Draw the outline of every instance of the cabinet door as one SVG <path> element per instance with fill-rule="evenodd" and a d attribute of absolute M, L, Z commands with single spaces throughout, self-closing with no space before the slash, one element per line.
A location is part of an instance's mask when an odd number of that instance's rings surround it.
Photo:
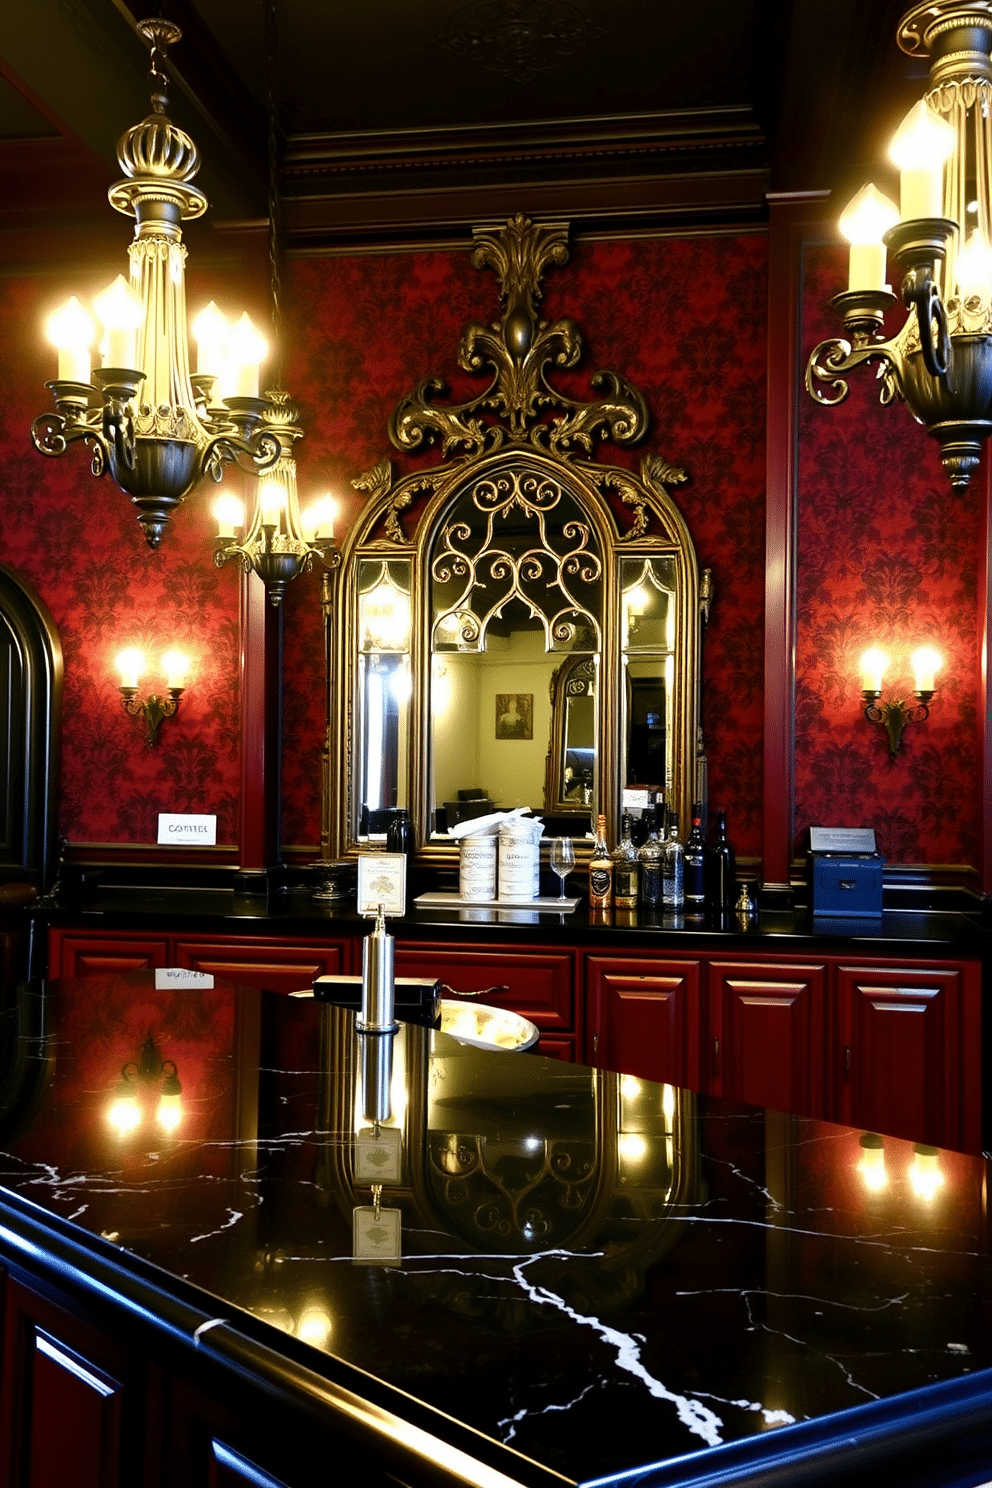
<path fill-rule="evenodd" d="M 49 963 L 51 976 L 64 978 L 166 967 L 168 963 L 167 955 L 168 943 L 166 938 L 123 933 L 108 935 L 79 934 L 52 930 L 49 936 Z"/>
<path fill-rule="evenodd" d="M 48 1488 L 65 1484 L 80 1488 L 118 1488 L 125 1476 L 145 1482 L 149 1457 L 162 1450 L 156 1424 L 148 1415 L 140 1363 L 126 1356 L 112 1338 L 72 1317 L 29 1288 L 11 1279 L 7 1285 L 4 1351 L 2 1427 L 5 1480 L 30 1488 Z"/>
<path fill-rule="evenodd" d="M 701 1007 L 701 971 L 699 962 L 652 958 L 623 959 L 589 956 L 586 962 L 587 1013 L 588 1023 L 586 1061 L 591 1064 L 656 1081 L 698 1087 Z"/>
<path fill-rule="evenodd" d="M 978 1150 L 980 1139 L 980 968 L 976 966 L 837 966 L 841 1056 L 835 1082 L 836 1118 L 862 1128 L 930 1144 Z"/>
<path fill-rule="evenodd" d="M 216 939 L 199 941 L 188 937 L 176 941 L 174 959 L 176 965 L 255 986 L 286 992 L 309 989 L 317 976 L 343 972 L 346 946 L 338 944 L 322 947 L 246 939 L 242 941 Z"/>
<path fill-rule="evenodd" d="M 543 1032 L 570 1032 L 574 1026 L 574 959 L 571 953 L 555 951 L 526 951 L 513 948 L 496 949 L 491 945 L 431 945 L 397 942 L 395 956 L 396 975 L 441 979 L 445 996 L 494 989 L 481 1000 L 517 1012 L 530 1019 Z"/>
<path fill-rule="evenodd" d="M 789 1113 L 823 1116 L 825 1105 L 826 1030 L 826 967 L 822 964 L 714 962 L 710 966 L 711 1009 L 710 1068 L 709 1088 L 716 1094 Z"/>

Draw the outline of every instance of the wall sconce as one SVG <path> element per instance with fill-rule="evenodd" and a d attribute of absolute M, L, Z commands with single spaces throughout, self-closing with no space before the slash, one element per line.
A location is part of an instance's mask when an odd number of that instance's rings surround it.
<path fill-rule="evenodd" d="M 150 1032 L 144 1041 L 138 1062 L 128 1061 L 121 1067 L 121 1078 L 113 1100 L 107 1112 L 107 1122 L 122 1141 L 140 1126 L 143 1118 L 143 1104 L 141 1098 L 144 1089 L 159 1086 L 159 1098 L 155 1114 L 156 1124 L 165 1135 L 173 1135 L 183 1119 L 182 1088 L 174 1061 L 163 1060 Z"/>
<path fill-rule="evenodd" d="M 176 650 L 166 651 L 161 658 L 161 666 L 166 675 L 167 697 L 153 692 L 142 699 L 137 696 L 138 683 L 147 666 L 144 655 L 138 648 L 127 648 L 118 654 L 115 661 L 121 680 L 119 687 L 124 711 L 130 716 L 142 720 L 145 726 L 147 744 L 151 746 L 156 743 L 159 726 L 164 719 L 175 715 L 184 689 L 186 674 L 189 668 L 188 658 Z"/>
<path fill-rule="evenodd" d="M 929 715 L 929 704 L 935 692 L 935 675 L 942 665 L 942 658 L 932 647 L 924 646 L 912 653 L 911 659 L 914 673 L 915 703 L 899 698 L 891 698 L 879 703 L 883 678 L 889 659 L 880 649 L 872 648 L 864 653 L 861 660 L 864 715 L 868 722 L 882 724 L 888 736 L 890 758 L 894 759 L 899 751 L 903 732 L 907 723 L 925 721 Z"/>

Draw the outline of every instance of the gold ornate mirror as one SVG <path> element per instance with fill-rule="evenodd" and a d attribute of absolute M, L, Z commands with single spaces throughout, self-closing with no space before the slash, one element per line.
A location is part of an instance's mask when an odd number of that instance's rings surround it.
<path fill-rule="evenodd" d="M 490 327 L 471 322 L 463 333 L 458 363 L 469 372 L 491 374 L 484 392 L 463 405 L 442 405 L 443 383 L 429 378 L 400 403 L 389 425 L 394 446 L 413 453 L 436 441 L 442 448 L 437 466 L 398 476 L 387 459 L 354 482 L 368 503 L 346 538 L 340 569 L 325 581 L 329 673 L 339 684 L 330 689 L 324 799 L 324 852 L 335 857 L 383 840 L 392 811 L 409 809 L 422 854 L 452 855 L 448 824 L 483 811 L 529 805 L 554 830 L 581 837 L 597 810 L 605 812 L 615 832 L 624 787 L 661 786 L 683 822 L 707 790 L 699 724 L 701 630 L 710 587 L 700 576 L 691 538 L 667 488 L 686 479 L 684 473 L 655 454 L 642 457 L 639 472 L 593 459 L 600 441 L 631 446 L 643 438 L 649 417 L 641 394 L 615 372 L 592 378 L 593 400 L 577 402 L 552 387 L 551 372 L 578 363 L 582 343 L 573 321 L 542 322 L 537 312 L 544 269 L 567 262 L 567 225 L 535 224 L 520 215 L 499 228 L 476 228 L 474 264 L 497 270 L 502 314 Z"/>

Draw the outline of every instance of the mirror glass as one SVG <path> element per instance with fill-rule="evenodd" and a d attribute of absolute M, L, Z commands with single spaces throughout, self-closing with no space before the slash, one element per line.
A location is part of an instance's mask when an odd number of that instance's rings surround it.
<path fill-rule="evenodd" d="M 603 565 L 592 529 L 579 503 L 556 480 L 525 466 L 473 484 L 457 497 L 437 532 L 429 560 L 431 620 L 432 826 L 443 834 L 450 824 L 494 810 L 525 806 L 542 813 L 564 783 L 564 740 L 575 754 L 571 770 L 585 779 L 588 799 L 578 796 L 573 805 L 586 810 L 595 797 L 597 764 L 595 667 L 600 649 Z M 556 680 L 562 672 L 562 653 L 593 668 L 570 715 Z"/>
<path fill-rule="evenodd" d="M 671 801 L 674 773 L 674 689 L 676 629 L 676 567 L 673 555 L 656 555 L 622 559 L 620 567 L 622 606 L 622 661 L 625 683 L 623 691 L 625 759 L 623 771 L 627 787 L 664 789 Z"/>
<path fill-rule="evenodd" d="M 410 649 L 411 643 L 410 559 L 383 560 L 362 558 L 357 567 L 357 610 L 358 640 L 357 821 L 353 824 L 357 840 L 373 841 L 384 840 L 391 811 L 408 806 L 412 682 Z"/>

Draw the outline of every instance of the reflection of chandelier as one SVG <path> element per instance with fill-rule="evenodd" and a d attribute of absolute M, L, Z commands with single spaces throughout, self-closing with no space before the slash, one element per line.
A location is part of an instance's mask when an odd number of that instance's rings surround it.
<path fill-rule="evenodd" d="M 359 622 L 362 650 L 369 652 L 403 652 L 408 648 L 411 624 L 410 600 L 408 595 L 391 576 L 387 563 L 383 562 L 375 583 L 361 593 Z"/>
<path fill-rule="evenodd" d="M 940 444 L 942 462 L 954 486 L 965 487 L 978 463 L 983 443 L 992 429 L 992 77 L 992 13 L 984 0 L 923 0 L 901 19 L 898 45 L 911 56 L 931 57 L 930 88 L 903 122 L 892 143 L 891 158 L 900 170 L 900 210 L 870 185 L 861 189 L 840 219 L 841 231 L 851 244 L 848 290 L 833 299 L 852 340 L 831 339 L 815 347 L 805 375 L 808 392 L 822 404 L 840 403 L 849 391 L 845 375 L 864 362 L 876 361 L 884 406 L 900 398 Z M 902 274 L 901 295 L 909 316 L 893 338 L 884 340 L 883 318 L 897 299 L 886 283 L 886 246 Z"/>
<path fill-rule="evenodd" d="M 219 480 L 223 464 L 243 457 L 256 472 L 274 463 L 281 446 L 260 420 L 266 403 L 258 397 L 258 368 L 268 349 L 245 315 L 227 335 L 221 335 L 223 318 L 213 305 L 194 326 L 199 362 L 191 377 L 188 351 L 182 222 L 202 215 L 208 203 L 192 180 L 200 166 L 194 141 L 166 117 L 166 79 L 160 55 L 181 36 L 179 29 L 165 20 L 149 20 L 136 28 L 151 47 L 152 113 L 123 135 L 117 151 L 124 178 L 110 189 L 111 205 L 137 222 L 130 250 L 130 284 L 120 277 L 93 305 L 103 325 L 102 366 L 92 371 L 90 353 L 96 331 L 92 317 L 74 297 L 51 318 L 48 331 L 59 352 L 58 377 L 50 383 L 56 411 L 37 418 L 31 432 L 36 449 L 49 456 L 62 455 L 70 443 L 81 440 L 92 448 L 92 471 L 99 476 L 109 469 L 118 486 L 131 497 L 149 546 L 157 548 L 175 508 L 206 474 Z"/>

